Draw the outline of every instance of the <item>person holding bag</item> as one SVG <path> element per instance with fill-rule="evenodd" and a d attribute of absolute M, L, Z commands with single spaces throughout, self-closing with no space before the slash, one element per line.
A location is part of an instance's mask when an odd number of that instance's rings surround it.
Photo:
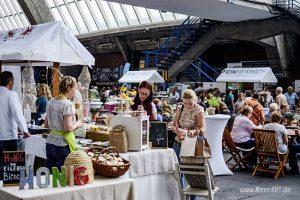
<path fill-rule="evenodd" d="M 184 91 L 182 96 L 183 104 L 180 109 L 178 108 L 175 115 L 175 119 L 172 127 L 172 131 L 176 134 L 175 142 L 173 148 L 178 158 L 179 158 L 180 151 L 181 147 L 181 142 L 187 137 L 193 138 L 199 136 L 203 135 L 203 134 L 205 130 L 205 123 L 204 108 L 201 106 L 197 104 L 197 97 L 194 91 L 190 89 L 188 89 Z"/>
<path fill-rule="evenodd" d="M 51 99 L 48 103 L 46 109 L 46 113 L 45 126 L 48 126 L 51 131 L 47 138 L 46 145 L 47 167 L 52 170 L 52 167 L 56 167 L 60 169 L 69 153 L 76 150 L 75 143 L 75 136 L 73 132 L 82 125 L 81 121 L 76 121 L 75 113 L 75 108 L 72 102 L 70 101 L 74 96 L 77 89 L 77 82 L 75 78 L 68 76 L 64 76 L 59 84 L 59 90 L 60 94 L 56 97 Z"/>

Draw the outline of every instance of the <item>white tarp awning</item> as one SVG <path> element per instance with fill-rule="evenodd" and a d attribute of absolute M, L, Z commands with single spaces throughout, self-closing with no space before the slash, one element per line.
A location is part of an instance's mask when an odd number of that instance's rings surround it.
<path fill-rule="evenodd" d="M 163 83 L 165 82 L 162 76 L 155 70 L 150 70 L 152 71 L 129 71 L 119 79 L 119 82 L 122 83 L 141 83 L 142 81 L 146 81 L 152 83 Z"/>
<path fill-rule="evenodd" d="M 263 83 L 277 83 L 278 81 L 274 74 L 273 73 L 271 68 L 267 67 L 263 67 L 261 68 L 228 68 L 224 69 L 216 80 L 218 82 L 244 82 Z"/>
<path fill-rule="evenodd" d="M 54 62 L 58 62 L 61 66 L 74 65 L 87 65 L 91 67 L 95 62 L 94 58 L 79 41 L 73 34 L 70 29 L 66 27 L 63 23 L 58 21 L 44 24 L 34 25 L 23 28 L 0 32 L 0 60 L 4 63 L 13 63 L 13 65 L 26 66 L 24 65 L 39 66 L 43 66 L 51 64 Z"/>

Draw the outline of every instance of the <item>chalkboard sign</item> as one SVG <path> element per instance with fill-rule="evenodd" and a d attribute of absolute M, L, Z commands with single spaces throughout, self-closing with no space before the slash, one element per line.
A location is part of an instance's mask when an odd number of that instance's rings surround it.
<path fill-rule="evenodd" d="M 167 123 L 165 122 L 151 121 L 150 132 L 150 141 L 152 142 L 152 146 L 155 147 L 163 147 L 168 148 L 168 140 Z"/>
<path fill-rule="evenodd" d="M 4 150 L 2 159 L 3 169 L 3 186 L 12 186 L 19 185 L 20 177 L 20 172 L 19 174 L 20 168 L 25 167 L 25 152 L 19 151 L 5 151 Z"/>

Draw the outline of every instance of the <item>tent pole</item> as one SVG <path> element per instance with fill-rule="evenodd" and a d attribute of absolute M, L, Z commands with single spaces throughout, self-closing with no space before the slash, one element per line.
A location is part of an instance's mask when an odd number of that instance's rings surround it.
<path fill-rule="evenodd" d="M 53 65 L 54 71 L 53 69 L 53 73 L 52 88 L 53 86 L 52 96 L 54 97 L 58 96 L 59 92 L 59 85 L 60 77 L 59 68 L 59 64 L 58 62 L 54 62 Z"/>

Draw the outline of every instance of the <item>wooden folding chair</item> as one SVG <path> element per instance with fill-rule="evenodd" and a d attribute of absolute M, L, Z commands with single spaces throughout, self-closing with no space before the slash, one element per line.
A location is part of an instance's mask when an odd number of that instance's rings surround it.
<path fill-rule="evenodd" d="M 195 177 L 196 176 L 204 181 L 205 181 L 207 189 L 193 188 L 189 185 L 182 190 L 183 198 L 184 200 L 188 200 L 189 196 L 193 196 L 204 197 L 208 198 L 209 200 L 213 200 L 214 194 L 214 193 L 218 191 L 219 188 L 215 186 L 213 190 L 210 173 L 210 169 L 207 163 L 201 166 L 197 165 L 180 164 L 180 173 L 183 175 L 191 175 Z"/>
<path fill-rule="evenodd" d="M 224 147 L 231 155 L 231 156 L 226 162 L 226 164 L 232 166 L 229 168 L 233 171 L 238 165 L 241 169 L 244 165 L 245 168 L 247 165 L 249 156 L 250 156 L 254 153 L 255 149 L 255 147 L 253 147 L 249 149 L 244 149 L 236 146 L 232 139 L 231 135 L 229 130 L 225 128 L 223 135 Z M 241 154 L 242 152 L 246 152 L 246 153 L 243 157 Z M 235 163 L 231 163 L 232 159 Z"/>
<path fill-rule="evenodd" d="M 253 129 L 253 133 L 255 138 L 256 143 L 256 147 L 258 158 L 258 162 L 256 167 L 253 173 L 253 177 L 255 175 L 257 171 L 265 172 L 268 173 L 275 174 L 274 177 L 275 181 L 277 179 L 280 173 L 284 176 L 284 172 L 283 167 L 285 166 L 288 156 L 288 152 L 283 154 L 278 151 L 278 146 L 276 140 L 276 134 L 274 130 L 258 129 Z M 275 166 L 275 168 L 270 168 L 271 166 Z"/>

